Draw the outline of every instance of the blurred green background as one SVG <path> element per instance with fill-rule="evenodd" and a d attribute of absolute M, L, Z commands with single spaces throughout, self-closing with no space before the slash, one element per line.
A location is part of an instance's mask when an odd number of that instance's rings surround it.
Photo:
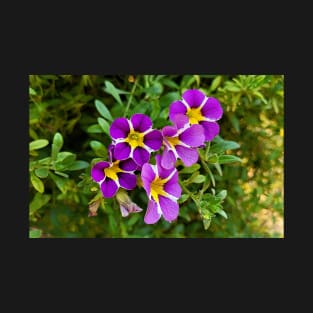
<path fill-rule="evenodd" d="M 283 174 L 284 146 L 284 75 L 133 75 L 29 75 L 29 187 L 30 199 L 29 214 L 30 238 L 92 238 L 96 237 L 147 238 L 243 238 L 284 237 Z M 111 141 L 109 134 L 109 126 L 113 119 L 123 116 L 129 117 L 135 113 L 144 113 L 150 116 L 153 121 L 153 127 L 161 129 L 164 125 L 169 125 L 168 114 L 169 105 L 175 100 L 180 99 L 183 92 L 192 88 L 199 89 L 208 96 L 216 97 L 223 107 L 224 115 L 219 122 L 221 134 L 211 143 L 212 147 L 223 140 L 234 142 L 222 153 L 236 155 L 242 162 L 223 164 L 209 164 L 216 186 L 209 186 L 218 192 L 224 190 L 228 193 L 222 204 L 224 214 L 214 214 L 206 226 L 193 201 L 189 198 L 181 199 L 179 219 L 170 224 L 161 219 L 156 225 L 146 225 L 143 220 L 148 198 L 143 190 L 138 188 L 129 192 L 130 198 L 145 210 L 122 218 L 116 199 L 101 199 L 96 216 L 89 216 L 89 203 L 98 196 L 98 186 L 90 178 L 91 165 L 100 160 L 108 160 L 107 147 Z M 190 190 L 197 191 L 197 185 L 193 184 Z M 208 176 L 201 168 L 199 174 Z"/>

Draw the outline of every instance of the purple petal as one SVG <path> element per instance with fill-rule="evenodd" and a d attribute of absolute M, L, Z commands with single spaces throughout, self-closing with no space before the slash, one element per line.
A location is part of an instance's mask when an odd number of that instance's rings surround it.
<path fill-rule="evenodd" d="M 147 224 L 153 224 L 157 222 L 160 218 L 161 216 L 162 215 L 158 213 L 157 206 L 156 202 L 152 200 L 149 200 L 147 210 L 144 218 L 144 222 Z"/>
<path fill-rule="evenodd" d="M 94 181 L 99 182 L 104 179 L 105 175 L 104 173 L 104 169 L 110 166 L 110 163 L 108 162 L 99 162 L 95 164 L 94 164 L 91 170 L 91 176 Z"/>
<path fill-rule="evenodd" d="M 172 122 L 174 121 L 174 116 L 177 114 L 186 114 L 187 110 L 186 106 L 180 101 L 176 101 L 172 103 L 169 108 L 169 117 Z"/>
<path fill-rule="evenodd" d="M 126 138 L 127 138 L 128 135 L 130 131 L 128 120 L 125 118 L 116 118 L 112 123 L 110 127 L 110 134 L 113 139 Z"/>
<path fill-rule="evenodd" d="M 175 147 L 178 155 L 184 164 L 186 166 L 190 166 L 197 162 L 198 160 L 198 150 L 197 152 L 196 148 L 189 148 L 179 145 L 178 145 Z"/>
<path fill-rule="evenodd" d="M 163 196 L 159 196 L 159 201 L 163 216 L 166 221 L 171 222 L 177 218 L 178 217 L 179 209 L 179 205 L 168 198 L 167 198 Z"/>
<path fill-rule="evenodd" d="M 122 170 L 127 171 L 135 171 L 137 168 L 137 164 L 133 161 L 134 160 L 130 158 L 125 160 L 124 160 L 119 163 L 119 166 Z"/>
<path fill-rule="evenodd" d="M 152 130 L 151 132 L 147 133 L 144 137 L 144 144 L 155 151 L 160 149 L 161 145 L 162 145 L 163 139 L 162 133 L 158 130 Z"/>
<path fill-rule="evenodd" d="M 166 169 L 171 169 L 175 167 L 176 159 L 175 155 L 174 155 L 173 151 L 169 150 L 166 148 L 165 148 L 163 153 L 161 157 L 161 166 L 165 168 Z"/>
<path fill-rule="evenodd" d="M 220 128 L 218 123 L 214 122 L 201 121 L 200 124 L 201 125 L 202 125 L 204 129 L 205 141 L 211 141 L 219 134 Z"/>
<path fill-rule="evenodd" d="M 173 122 L 176 126 L 179 130 L 179 128 L 183 128 L 185 125 L 189 123 L 189 118 L 184 114 L 176 114 L 173 118 Z"/>
<path fill-rule="evenodd" d="M 134 150 L 133 157 L 134 161 L 140 166 L 141 166 L 145 163 L 149 161 L 150 157 L 150 156 L 149 152 L 144 149 L 145 148 L 138 147 Z"/>
<path fill-rule="evenodd" d="M 164 185 L 164 190 L 168 193 L 178 198 L 181 196 L 182 189 L 181 188 L 178 182 L 178 172 L 175 172 L 175 173 L 171 179 L 166 183 Z"/>
<path fill-rule="evenodd" d="M 165 126 L 164 128 L 163 126 L 162 132 L 163 136 L 169 137 L 173 137 L 177 135 L 177 128 L 173 126 Z"/>
<path fill-rule="evenodd" d="M 105 198 L 109 198 L 113 197 L 116 193 L 118 189 L 118 184 L 117 186 L 116 182 L 109 178 L 106 178 L 101 185 L 101 189 L 102 193 Z"/>
<path fill-rule="evenodd" d="M 144 114 L 138 113 L 131 116 L 131 122 L 135 131 L 142 132 L 146 131 L 147 130 L 152 127 L 152 122 L 150 118 Z"/>
<path fill-rule="evenodd" d="M 183 132 L 179 137 L 180 141 L 191 147 L 198 147 L 202 145 L 203 145 L 205 139 L 204 134 L 204 130 L 202 126 L 200 125 L 195 124 L 193 125 L 192 125 Z"/>
<path fill-rule="evenodd" d="M 127 173 L 117 173 L 117 174 L 119 181 L 120 186 L 124 188 L 124 189 L 131 190 L 135 188 L 137 183 L 137 179 L 135 174 Z"/>
<path fill-rule="evenodd" d="M 153 167 L 151 166 L 152 165 L 147 163 L 143 165 L 141 172 L 141 178 L 143 185 L 144 189 L 145 189 L 147 194 L 150 195 L 150 191 L 151 191 L 150 187 L 151 183 L 155 178 L 156 174 L 154 171 Z"/>
<path fill-rule="evenodd" d="M 194 108 L 199 107 L 204 99 L 205 97 L 205 95 L 200 91 L 195 89 L 191 89 L 186 91 L 185 91 L 182 96 L 183 99 L 188 103 L 189 107 Z"/>
<path fill-rule="evenodd" d="M 113 154 L 115 146 L 114 144 L 110 144 L 108 147 L 108 154 L 110 162 L 113 162 L 114 160 Z"/>
<path fill-rule="evenodd" d="M 218 120 L 222 117 L 223 114 L 223 110 L 218 100 L 212 97 L 209 97 L 204 105 L 201 110 L 202 115 L 208 118 L 213 121 L 217 121 Z"/>
<path fill-rule="evenodd" d="M 128 143 L 122 142 L 117 144 L 116 143 L 113 154 L 115 159 L 118 160 L 124 160 L 129 158 L 131 151 L 131 149 Z"/>
<path fill-rule="evenodd" d="M 165 168 L 161 165 L 161 157 L 160 155 L 156 155 L 155 157 L 158 171 L 158 176 L 162 179 L 166 178 L 172 173 L 173 169 L 174 168 L 169 169 Z"/>

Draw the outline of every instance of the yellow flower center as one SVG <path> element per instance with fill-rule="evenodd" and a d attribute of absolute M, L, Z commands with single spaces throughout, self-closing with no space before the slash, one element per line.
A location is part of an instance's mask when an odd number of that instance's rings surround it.
<path fill-rule="evenodd" d="M 154 180 L 152 182 L 150 187 L 151 191 L 151 195 L 155 202 L 156 201 L 158 204 L 159 200 L 159 196 L 167 196 L 167 194 L 164 190 L 164 185 L 168 180 L 168 178 L 162 179 L 160 177 L 156 176 Z"/>
<path fill-rule="evenodd" d="M 201 109 L 200 107 L 196 108 L 188 108 L 186 113 L 189 118 L 190 125 L 191 124 L 199 124 L 199 122 L 204 120 L 206 119 L 202 116 Z"/>
<path fill-rule="evenodd" d="M 115 181 L 119 179 L 118 178 L 117 173 L 122 172 L 124 171 L 119 168 L 119 164 L 120 160 L 116 161 L 109 167 L 104 169 L 105 176 Z"/>
<path fill-rule="evenodd" d="M 144 141 L 143 143 L 144 138 L 144 134 L 139 132 L 134 131 L 136 130 L 131 129 L 129 134 L 127 138 L 126 137 L 125 142 L 128 142 L 132 148 L 140 147 L 144 147 Z"/>
<path fill-rule="evenodd" d="M 175 137 L 166 137 L 167 140 L 169 144 L 173 147 L 175 147 L 176 144 L 177 146 L 180 142 L 179 137 L 177 136 Z"/>

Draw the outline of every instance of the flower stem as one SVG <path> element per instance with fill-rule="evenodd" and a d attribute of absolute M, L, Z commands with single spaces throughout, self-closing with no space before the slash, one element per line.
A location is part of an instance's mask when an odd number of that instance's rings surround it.
<path fill-rule="evenodd" d="M 135 91 L 138 80 L 138 76 L 136 79 L 135 77 L 135 81 L 131 91 L 130 97 L 129 97 L 126 108 L 124 112 L 124 115 L 122 116 L 126 117 L 127 114 L 131 103 L 134 92 Z"/>
<path fill-rule="evenodd" d="M 202 165 L 204 169 L 209 175 L 211 179 L 213 187 L 215 187 L 215 180 L 213 175 L 210 169 L 206 163 L 205 159 L 203 159 L 203 158 L 200 154 L 200 160 Z"/>

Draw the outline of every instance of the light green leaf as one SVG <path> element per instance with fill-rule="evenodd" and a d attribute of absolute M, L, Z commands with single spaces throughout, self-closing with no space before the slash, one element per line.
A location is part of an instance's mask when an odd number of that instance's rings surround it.
<path fill-rule="evenodd" d="M 118 103 L 122 105 L 123 104 L 120 98 L 119 93 L 116 87 L 109 81 L 105 81 L 105 84 L 106 88 L 104 88 L 104 91 L 110 94 L 116 99 Z"/>
<path fill-rule="evenodd" d="M 29 210 L 29 214 L 31 215 L 46 204 L 48 203 L 51 197 L 51 195 L 43 194 L 37 192 L 32 200 L 30 204 Z"/>
<path fill-rule="evenodd" d="M 36 95 L 37 94 L 35 90 L 33 88 L 29 87 L 29 94 L 32 95 Z"/>
<path fill-rule="evenodd" d="M 85 161 L 79 160 L 78 160 L 74 162 L 71 166 L 66 169 L 68 171 L 74 171 L 84 169 L 88 167 L 89 165 L 89 163 Z"/>
<path fill-rule="evenodd" d="M 237 149 L 241 146 L 236 142 L 232 141 L 228 141 L 224 140 L 223 141 L 212 145 L 210 148 L 210 152 L 213 153 L 221 153 L 227 150 Z M 214 161 L 213 163 L 215 163 Z"/>
<path fill-rule="evenodd" d="M 98 123 L 103 131 L 105 133 L 110 136 L 110 131 L 109 133 L 110 126 L 108 122 L 104 119 L 100 117 L 97 119 Z"/>
<path fill-rule="evenodd" d="M 203 175 L 199 175 L 194 179 L 193 179 L 192 183 L 203 183 L 205 180 L 205 176 Z"/>
<path fill-rule="evenodd" d="M 63 145 L 63 139 L 62 135 L 58 132 L 54 135 L 52 146 L 52 149 L 51 156 L 53 160 L 55 160 L 57 156 Z"/>
<path fill-rule="evenodd" d="M 95 105 L 99 113 L 105 118 L 110 121 L 113 121 L 113 118 L 110 112 L 107 108 L 104 103 L 97 99 L 95 101 Z"/>
<path fill-rule="evenodd" d="M 103 129 L 99 126 L 101 125 L 96 124 L 92 124 L 94 125 L 90 125 L 87 129 L 87 132 L 90 133 L 103 133 Z"/>
<path fill-rule="evenodd" d="M 40 149 L 46 147 L 49 143 L 50 142 L 46 139 L 40 139 L 33 141 L 29 143 L 29 149 L 30 151 Z"/>
<path fill-rule="evenodd" d="M 30 230 L 29 231 L 29 238 L 40 238 L 42 234 L 42 230 L 38 229 L 32 229 Z"/>
<path fill-rule="evenodd" d="M 43 193 L 44 191 L 44 185 L 42 181 L 33 173 L 31 173 L 31 182 L 33 186 L 38 192 Z"/>
<path fill-rule="evenodd" d="M 236 156 L 232 155 L 222 155 L 220 156 L 219 157 L 219 164 L 223 164 L 237 162 L 242 162 L 242 159 Z"/>
<path fill-rule="evenodd" d="M 65 193 L 66 191 L 66 187 L 67 179 L 65 178 L 60 177 L 50 172 L 49 175 L 55 183 L 56 185 L 62 193 Z"/>
<path fill-rule="evenodd" d="M 222 200 L 224 200 L 226 198 L 227 194 L 227 190 L 222 190 L 215 196 L 221 199 Z"/>
<path fill-rule="evenodd" d="M 218 85 L 219 87 L 222 81 L 223 76 L 219 75 L 217 76 L 216 76 L 212 82 L 210 87 L 210 91 L 215 91 L 213 90 L 217 89 Z"/>
<path fill-rule="evenodd" d="M 187 174 L 194 173 L 194 172 L 199 170 L 200 169 L 200 165 L 197 163 L 193 164 L 193 165 L 189 167 L 185 167 L 180 171 L 178 172 L 181 174 Z"/>
<path fill-rule="evenodd" d="M 59 171 L 55 171 L 55 175 L 56 174 L 63 177 L 67 178 L 70 176 L 67 174 Z"/>
<path fill-rule="evenodd" d="M 186 201 L 189 197 L 189 195 L 187 194 L 182 194 L 178 201 L 180 204 Z"/>
<path fill-rule="evenodd" d="M 228 217 L 225 211 L 221 209 L 216 212 L 216 213 L 221 214 L 219 215 L 223 216 L 226 220 Z"/>
<path fill-rule="evenodd" d="M 89 142 L 90 146 L 94 152 L 95 152 L 97 156 L 101 157 L 105 157 L 107 154 L 107 148 L 99 141 L 93 140 Z"/>
<path fill-rule="evenodd" d="M 49 170 L 46 168 L 39 168 L 35 170 L 35 174 L 40 178 L 46 178 L 48 176 Z"/>

